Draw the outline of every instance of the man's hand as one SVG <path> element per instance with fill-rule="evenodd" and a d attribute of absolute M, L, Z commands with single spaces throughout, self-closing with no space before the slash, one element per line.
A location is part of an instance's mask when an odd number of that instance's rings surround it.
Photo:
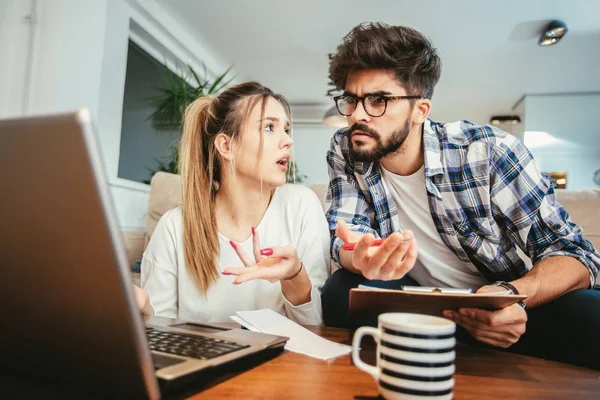
<path fill-rule="evenodd" d="M 444 311 L 444 316 L 462 327 L 478 341 L 494 346 L 503 348 L 507 348 L 517 342 L 524 333 L 526 329 L 527 315 L 526 311 L 517 303 L 500 310 L 490 311 L 473 308 L 463 308 L 458 310 L 458 312 L 449 310 Z M 498 291 L 496 286 L 483 286 L 476 293 L 482 293 Z"/>
<path fill-rule="evenodd" d="M 339 219 L 335 235 L 345 243 L 357 243 L 353 251 L 340 249 L 340 258 L 343 266 L 361 273 L 369 280 L 393 280 L 402 278 L 411 270 L 415 263 L 417 256 L 417 244 L 412 232 L 406 231 L 399 233 L 395 232 L 386 238 L 379 247 L 370 247 L 375 238 L 372 234 L 362 234 L 350 231 L 345 221 Z"/>

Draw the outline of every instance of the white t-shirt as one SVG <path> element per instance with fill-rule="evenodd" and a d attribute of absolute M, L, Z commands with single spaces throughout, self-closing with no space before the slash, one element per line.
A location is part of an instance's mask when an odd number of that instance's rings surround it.
<path fill-rule="evenodd" d="M 462 288 L 471 288 L 475 290 L 488 283 L 472 263 L 461 261 L 442 241 L 435 227 L 429 206 L 425 183 L 424 166 L 414 174 L 407 176 L 396 175 L 382 167 L 384 184 L 391 195 L 398 208 L 399 219 L 404 230 L 411 230 L 417 239 L 418 249 L 418 257 L 414 267 L 407 275 L 423 286 Z"/>
<path fill-rule="evenodd" d="M 230 317 L 238 311 L 254 310 L 266 308 L 272 309 L 301 324 L 322 324 L 322 314 L 320 290 L 328 276 L 330 232 L 320 202 L 313 191 L 304 186 L 286 185 L 276 189 L 262 220 L 256 228 L 261 242 L 261 248 L 290 245 L 295 247 L 312 282 L 311 301 L 295 307 L 282 295 L 280 282 L 272 283 L 265 280 L 255 280 L 233 285 L 235 276 L 221 275 L 217 282 L 210 286 L 206 296 L 202 295 L 191 279 L 185 267 L 183 242 L 183 215 L 180 207 L 171 210 L 164 214 L 159 222 L 142 259 L 141 272 L 142 287 L 148 292 L 156 315 L 174 318 L 211 322 L 231 321 Z M 218 265 L 220 272 L 229 267 L 244 267 L 242 263 L 230 244 L 228 239 L 219 233 L 220 255 Z M 252 235 L 240 245 L 248 256 L 253 258 Z"/>

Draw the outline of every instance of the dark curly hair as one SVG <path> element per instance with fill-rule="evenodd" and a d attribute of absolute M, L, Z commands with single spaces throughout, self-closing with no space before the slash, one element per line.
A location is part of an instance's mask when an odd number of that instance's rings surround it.
<path fill-rule="evenodd" d="M 402 26 L 392 26 L 382 23 L 364 23 L 355 27 L 344 38 L 335 55 L 330 62 L 329 77 L 337 89 L 344 90 L 348 74 L 353 71 L 369 69 L 382 69 L 393 70 L 397 79 L 406 88 L 408 95 L 419 95 L 431 99 L 435 86 L 439 80 L 441 72 L 441 61 L 437 51 L 429 40 L 419 32 L 411 28 Z"/>

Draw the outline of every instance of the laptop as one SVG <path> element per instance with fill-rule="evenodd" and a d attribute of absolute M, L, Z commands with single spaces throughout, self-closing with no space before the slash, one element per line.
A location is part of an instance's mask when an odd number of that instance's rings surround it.
<path fill-rule="evenodd" d="M 43 381 L 95 394 L 101 397 L 146 398 L 154 399 L 179 382 L 193 382 L 203 378 L 206 371 L 226 371 L 234 367 L 236 362 L 261 354 L 276 354 L 282 351 L 287 338 L 205 323 L 150 317 L 145 321 L 137 308 L 124 243 L 116 221 L 88 111 L 82 110 L 68 114 L 0 120 L 0 313 L 2 320 L 0 331 L 1 374 L 35 382 Z"/>

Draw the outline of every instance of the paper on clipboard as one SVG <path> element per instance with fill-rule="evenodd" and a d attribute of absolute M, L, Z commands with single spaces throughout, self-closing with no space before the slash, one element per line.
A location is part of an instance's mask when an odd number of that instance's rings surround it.
<path fill-rule="evenodd" d="M 502 309 L 528 297 L 524 295 L 483 293 L 467 294 L 462 294 L 431 292 L 413 292 L 398 290 L 357 288 L 350 291 L 349 315 L 352 320 L 362 320 L 367 319 L 376 320 L 379 314 L 387 312 L 404 312 L 425 314 L 437 316 L 443 316 L 443 310 L 456 310 L 460 308 L 477 308 L 489 310 Z"/>

